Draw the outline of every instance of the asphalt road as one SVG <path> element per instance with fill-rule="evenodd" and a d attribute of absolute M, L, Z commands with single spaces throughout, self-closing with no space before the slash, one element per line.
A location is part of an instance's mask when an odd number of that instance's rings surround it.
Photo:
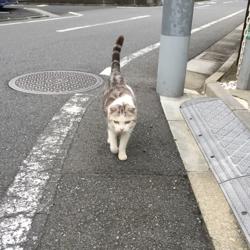
<path fill-rule="evenodd" d="M 85 241 L 88 250 L 95 246 L 101 250 L 101 244 L 112 249 L 117 248 L 103 236 L 103 230 L 109 228 L 106 215 L 100 217 L 101 223 L 92 228 L 93 218 L 101 214 L 126 218 L 126 214 L 115 213 L 107 202 L 100 202 L 101 210 L 81 203 L 77 204 L 80 196 L 73 187 L 77 187 L 81 190 L 86 190 L 86 203 L 91 204 L 93 196 L 106 189 L 115 189 L 113 202 L 124 207 L 126 212 L 137 211 L 134 215 L 138 218 L 138 204 L 148 206 L 154 201 L 155 193 L 151 191 L 161 189 L 159 199 L 155 202 L 165 201 L 154 210 L 159 213 L 165 208 L 169 211 L 177 211 L 174 215 L 180 218 L 179 224 L 173 221 L 171 233 L 159 233 L 159 242 L 152 235 L 143 234 L 140 239 L 135 235 L 143 231 L 136 229 L 137 224 L 131 224 L 135 233 L 126 238 L 125 234 L 130 232 L 125 221 L 122 228 L 122 235 L 127 239 L 118 242 L 120 249 L 144 249 L 140 242 L 145 239 L 156 240 L 156 242 L 147 243 L 151 248 L 162 249 L 177 249 L 187 243 L 185 249 L 210 249 L 211 245 L 200 220 L 199 212 L 187 180 L 185 180 L 185 173 L 171 134 L 163 116 L 155 91 L 155 83 L 157 67 L 157 49 L 124 66 L 124 72 L 139 96 L 141 108 L 147 107 L 141 115 L 142 118 L 130 144 L 139 148 L 130 147 L 131 160 L 123 164 L 119 163 L 106 151 L 103 131 L 104 126 L 99 107 L 99 98 L 93 100 L 79 126 L 77 134 L 67 147 L 62 158 L 64 164 L 62 175 L 56 175 L 55 183 L 59 183 L 58 196 L 47 200 L 54 205 L 50 217 L 46 216 L 48 211 L 36 215 L 32 229 L 35 235 L 29 235 L 31 249 L 38 243 L 41 249 L 81 249 L 82 240 L 76 232 L 90 232 Z M 9 79 L 27 73 L 48 70 L 76 70 L 98 74 L 109 65 L 112 46 L 117 35 L 123 34 L 126 40 L 121 56 L 126 56 L 159 41 L 161 20 L 161 7 L 140 7 L 138 8 L 116 8 L 79 11 L 82 16 L 68 13 L 56 19 L 37 20 L 33 22 L 25 21 L 0 23 L 1 42 L 0 47 L 1 60 L 0 79 L 0 118 L 1 122 L 0 133 L 0 197 L 3 198 L 19 170 L 19 167 L 35 145 L 38 138 L 54 115 L 72 95 L 54 96 L 26 94 L 12 90 L 8 86 Z M 191 38 L 189 56 L 191 58 L 198 54 L 239 25 L 244 20 L 244 12 L 241 13 L 193 34 Z M 225 1 L 217 0 L 204 3 L 195 7 L 193 22 L 193 28 L 199 27 L 245 8 L 247 1 Z M 73 217 L 78 213 L 88 221 L 79 230 L 64 226 L 70 221 L 61 221 L 58 225 L 54 222 L 66 218 L 75 224 Z M 177 179 L 178 198 L 171 197 L 175 202 L 169 205 L 164 194 L 169 192 Z M 125 199 L 127 193 L 133 194 L 134 189 L 137 199 L 133 197 L 127 201 L 132 207 L 122 204 L 121 197 Z M 85 173 L 92 176 L 100 174 L 110 176 L 104 181 L 93 178 L 85 179 Z M 46 190 L 53 197 L 57 189 L 52 183 Z M 167 214 L 157 221 L 164 226 L 164 221 L 171 220 L 171 214 Z M 59 239 L 62 235 L 66 235 L 60 242 L 61 246 L 51 244 L 52 238 Z M 90 26 L 82 29 L 62 32 L 57 31 L 86 25 Z M 150 201 L 138 196 L 144 187 Z M 67 207 L 74 204 L 75 211 L 71 212 L 69 217 Z M 111 228 L 106 236 L 118 237 Z M 150 15 L 142 19 L 126 20 L 127 18 Z M 103 198 L 110 200 L 110 193 L 103 192 Z M 148 231 L 149 222 L 139 224 Z M 192 236 L 183 237 L 185 231 L 189 232 L 194 231 Z M 138 239 L 135 244 L 125 245 L 134 238 Z M 148 213 L 147 221 L 153 220 L 153 213 Z M 186 226 L 181 227 L 177 239 L 175 233 L 182 224 Z M 118 24 L 109 22 L 123 19 Z M 147 185 L 151 177 L 154 184 Z M 91 93 L 94 97 L 100 90 Z M 166 187 L 163 183 L 173 183 Z M 179 201 L 183 202 L 178 210 Z M 43 234 L 43 241 L 33 239 L 40 239 Z M 156 127 L 154 121 L 159 121 Z M 199 221 L 194 223 L 189 221 L 195 220 Z M 98 231 L 96 238 L 92 237 Z M 44 232 L 42 225 L 46 226 Z M 85 210 L 86 214 L 80 212 Z M 141 140 L 137 141 L 138 136 Z"/>
<path fill-rule="evenodd" d="M 10 21 L 15 20 L 20 20 L 34 18 L 40 17 L 42 15 L 39 15 L 36 13 L 26 10 L 25 9 L 21 7 L 22 8 L 12 7 L 5 7 L 1 9 L 0 10 L 0 22 Z"/>
<path fill-rule="evenodd" d="M 93 10 L 100 9 L 105 9 L 116 8 L 115 6 L 107 5 L 109 6 L 95 5 L 81 5 L 77 4 L 73 5 L 59 5 L 37 4 L 24 4 L 20 3 L 20 4 L 7 5 L 0 9 L 0 22 L 12 21 L 23 20 L 33 20 L 38 18 L 47 17 L 51 17 L 71 15 L 70 12 L 80 12 Z"/>

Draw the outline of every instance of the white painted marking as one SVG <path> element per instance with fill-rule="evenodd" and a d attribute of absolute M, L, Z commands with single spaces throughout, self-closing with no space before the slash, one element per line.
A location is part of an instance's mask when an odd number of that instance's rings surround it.
<path fill-rule="evenodd" d="M 136 7 L 128 6 L 126 7 L 116 7 L 119 9 L 123 9 L 134 8 L 138 8 Z"/>
<path fill-rule="evenodd" d="M 79 94 L 75 94 L 61 109 L 53 118 L 49 123 L 43 133 L 39 136 L 36 144 L 22 164 L 12 184 L 8 189 L 7 192 L 0 205 L 0 249 L 9 249 L 10 245 L 12 249 L 24 249 L 19 245 L 25 242 L 32 224 L 32 220 L 40 205 L 40 200 L 43 195 L 43 191 L 49 180 L 53 174 L 51 172 L 54 166 L 55 160 L 63 161 L 65 149 L 61 149 L 63 144 L 70 131 L 76 129 L 78 124 L 86 110 L 86 105 L 89 99 L 89 97 Z"/>
<path fill-rule="evenodd" d="M 4 12 L 0 11 L 0 14 L 9 14 L 11 12 Z"/>
<path fill-rule="evenodd" d="M 202 8 L 209 7 L 212 5 L 204 5 L 200 6 L 194 7 L 198 9 L 198 8 Z"/>
<path fill-rule="evenodd" d="M 246 11 L 244 10 L 246 9 L 243 9 L 234 13 L 219 19 L 204 25 L 197 28 L 193 29 L 191 33 L 192 33 L 192 34 L 202 30 L 206 28 L 210 27 L 218 23 L 228 19 L 239 14 Z"/>
<path fill-rule="evenodd" d="M 133 60 L 154 50 L 155 49 L 159 48 L 160 44 L 159 42 L 152 45 L 146 47 L 132 54 L 121 59 L 121 61 L 120 66 L 123 67 L 124 66 Z M 211 22 L 207 24 L 194 29 L 190 32 L 193 34 L 202 30 L 206 28 L 210 27 L 215 24 L 230 18 L 245 11 L 244 9 L 224 17 L 215 21 Z M 111 72 L 111 67 L 107 67 L 99 74 L 109 76 Z"/>
<path fill-rule="evenodd" d="M 78 16 L 67 16 L 65 17 L 61 17 L 49 18 L 37 20 L 26 21 L 14 22 L 10 23 L 6 23 L 0 24 L 0 28 L 2 26 L 8 26 L 17 25 L 31 23 L 35 23 L 46 22 L 60 20 L 74 18 L 80 17 Z"/>
<path fill-rule="evenodd" d="M 57 17 L 59 16 L 55 14 L 47 11 L 36 8 L 23 8 L 26 10 L 35 12 L 40 14 L 44 16 L 51 17 Z"/>
<path fill-rule="evenodd" d="M 128 56 L 123 57 L 120 63 L 120 67 L 123 67 L 130 62 L 135 59 L 143 55 L 148 53 L 148 52 L 152 51 L 157 48 L 159 48 L 160 44 L 159 42 L 154 44 L 153 44 L 142 49 Z M 99 74 L 102 75 L 110 75 L 111 71 L 111 67 L 107 67 Z"/>
<path fill-rule="evenodd" d="M 195 5 L 200 5 L 198 6 L 207 5 L 216 4 L 216 1 L 205 1 L 201 2 L 196 2 Z"/>
<path fill-rule="evenodd" d="M 83 16 L 84 15 L 76 12 L 69 12 L 67 13 L 77 16 L 81 17 L 79 16 Z"/>
<path fill-rule="evenodd" d="M 49 6 L 45 4 L 41 4 L 39 5 L 35 5 L 38 7 L 44 7 Z"/>
<path fill-rule="evenodd" d="M 195 5 L 203 5 L 209 3 L 207 2 L 196 2 Z"/>
<path fill-rule="evenodd" d="M 81 26 L 70 28 L 60 30 L 56 30 L 56 32 L 63 32 L 74 31 L 76 30 L 88 28 L 100 26 L 111 24 L 114 24 L 124 22 L 136 20 L 146 18 L 151 16 L 149 15 L 146 15 L 142 16 L 138 16 L 125 19 L 121 19 L 113 21 L 106 22 L 102 23 L 93 24 L 89 25 Z"/>

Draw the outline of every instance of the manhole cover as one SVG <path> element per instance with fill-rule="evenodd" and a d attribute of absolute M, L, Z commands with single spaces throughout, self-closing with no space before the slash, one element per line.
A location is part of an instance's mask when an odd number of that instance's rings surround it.
<path fill-rule="evenodd" d="M 39 72 L 31 73 L 19 76 L 13 79 L 9 82 L 9 86 L 14 89 L 22 92 L 36 94 L 66 94 L 78 92 L 85 92 L 96 88 L 100 86 L 103 82 L 100 77 L 90 73 L 73 71 L 45 71 L 43 72 Z"/>

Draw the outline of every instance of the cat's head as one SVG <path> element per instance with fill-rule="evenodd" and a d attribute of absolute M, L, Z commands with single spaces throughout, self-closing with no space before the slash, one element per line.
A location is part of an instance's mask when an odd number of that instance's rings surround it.
<path fill-rule="evenodd" d="M 115 105 L 110 105 L 108 109 L 108 121 L 109 125 L 115 132 L 119 134 L 119 133 L 128 132 L 132 130 L 135 126 L 136 125 L 137 111 L 135 106 L 129 104 L 125 104 L 121 105 L 117 104 Z"/>

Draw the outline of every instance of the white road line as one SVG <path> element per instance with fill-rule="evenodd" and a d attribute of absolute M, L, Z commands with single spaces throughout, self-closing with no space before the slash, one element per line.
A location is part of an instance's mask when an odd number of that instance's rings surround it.
<path fill-rule="evenodd" d="M 76 12 L 69 12 L 67 13 L 77 16 L 81 17 L 79 16 L 83 16 L 84 15 Z"/>
<path fill-rule="evenodd" d="M 196 2 L 195 5 L 202 6 L 203 5 L 207 5 L 216 4 L 216 1 L 206 1 L 202 2 Z"/>
<path fill-rule="evenodd" d="M 159 42 L 154 44 L 153 44 L 142 49 L 130 55 L 123 58 L 122 59 L 120 65 L 122 67 L 124 66 L 133 60 L 158 48 L 159 48 L 160 44 Z M 111 67 L 107 67 L 99 74 L 102 75 L 110 75 L 111 71 Z"/>
<path fill-rule="evenodd" d="M 49 6 L 45 4 L 41 4 L 39 5 L 35 5 L 38 7 L 44 7 Z"/>
<path fill-rule="evenodd" d="M 47 22 L 59 20 L 74 18 L 81 17 L 79 16 L 67 16 L 65 17 L 59 17 L 49 18 L 37 20 L 26 21 L 14 22 L 10 23 L 6 23 L 0 24 L 0 27 L 5 26 L 19 25 L 21 24 L 34 23 Z"/>
<path fill-rule="evenodd" d="M 55 163 L 55 161 L 62 162 L 65 156 L 65 149 L 61 149 L 66 138 L 76 130 L 81 119 L 86 110 L 87 103 L 89 102 L 90 97 L 80 94 L 75 94 L 61 109 L 52 119 L 47 126 L 42 134 L 38 138 L 37 142 L 27 157 L 23 162 L 12 184 L 8 189 L 7 192 L 0 205 L 0 249 L 24 249 L 19 245 L 27 241 L 27 236 L 32 225 L 32 221 L 35 214 L 39 208 L 40 200 L 43 195 L 43 191 L 53 174 L 53 170 Z"/>
<path fill-rule="evenodd" d="M 136 20 L 150 17 L 150 15 L 146 15 L 142 16 L 138 16 L 125 19 L 121 19 L 113 21 L 112 21 L 101 23 L 94 24 L 82 26 L 74 27 L 60 30 L 56 30 L 56 32 L 61 32 L 59 33 L 65 32 L 74 31 L 76 30 L 88 28 L 100 26 L 111 24 L 119 23 L 124 22 Z"/>
<path fill-rule="evenodd" d="M 150 52 L 158 48 L 159 48 L 160 44 L 159 42 L 154 44 L 153 44 L 146 47 L 132 54 L 121 59 L 121 67 L 125 66 L 127 64 L 133 60 Z M 224 17 L 214 21 L 207 24 L 194 29 L 192 29 L 191 33 L 193 34 L 218 23 L 230 18 L 241 13 L 245 11 L 244 9 Z M 111 67 L 107 67 L 99 74 L 109 76 L 111 72 Z"/>
<path fill-rule="evenodd" d="M 246 11 L 244 10 L 246 9 L 243 9 L 234 13 L 219 19 L 204 25 L 197 28 L 193 29 L 191 33 L 193 34 L 194 33 L 200 31 L 204 29 L 212 26 L 218 23 L 228 19 L 239 14 Z"/>
<path fill-rule="evenodd" d="M 198 6 L 194 7 L 198 9 L 199 8 L 211 7 L 210 6 L 212 5 L 201 5 L 203 6 Z"/>
<path fill-rule="evenodd" d="M 125 7 L 117 7 L 115 8 L 122 9 L 133 8 L 137 8 L 139 7 L 126 6 L 127 7 L 123 6 Z"/>
<path fill-rule="evenodd" d="M 51 17 L 57 17 L 59 16 L 55 14 L 47 11 L 36 8 L 23 8 L 26 10 L 35 12 L 40 14 L 44 16 Z"/>
<path fill-rule="evenodd" d="M 207 2 L 196 2 L 195 5 L 203 5 L 209 3 Z"/>

